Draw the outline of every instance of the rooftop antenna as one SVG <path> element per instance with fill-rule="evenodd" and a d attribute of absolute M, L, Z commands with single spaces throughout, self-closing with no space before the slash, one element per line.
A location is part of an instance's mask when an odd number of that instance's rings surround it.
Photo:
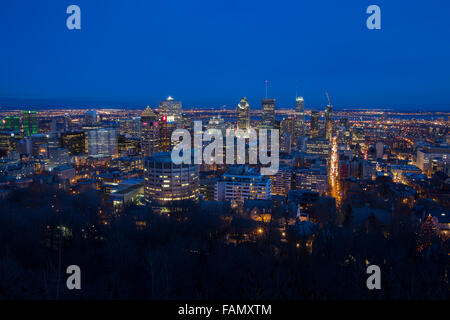
<path fill-rule="evenodd" d="M 265 80 L 265 99 L 268 99 L 268 80 Z"/>
<path fill-rule="evenodd" d="M 297 99 L 298 95 L 298 86 L 296 86 L 296 94 L 295 96 Z"/>

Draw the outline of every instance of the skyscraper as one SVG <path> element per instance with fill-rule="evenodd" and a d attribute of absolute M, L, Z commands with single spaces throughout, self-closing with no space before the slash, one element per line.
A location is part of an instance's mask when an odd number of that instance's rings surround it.
<path fill-rule="evenodd" d="M 295 124 L 295 137 L 294 141 L 295 141 L 300 137 L 305 135 L 305 118 L 304 105 L 304 101 L 303 97 L 296 97 Z"/>
<path fill-rule="evenodd" d="M 14 116 L 6 116 L 2 121 L 2 128 L 3 130 L 12 131 L 16 131 L 16 132 L 20 131 L 20 117 Z"/>
<path fill-rule="evenodd" d="M 331 139 L 332 135 L 332 105 L 330 104 L 326 107 L 325 112 L 325 138 L 327 139 Z"/>
<path fill-rule="evenodd" d="M 87 130 L 88 146 L 88 152 L 89 156 L 111 156 L 113 157 L 117 155 L 117 133 L 116 129 L 112 128 L 106 128 L 102 129 Z"/>
<path fill-rule="evenodd" d="M 160 146 L 160 137 L 158 117 L 152 109 L 148 106 L 141 115 L 141 152 L 144 157 L 151 156 L 154 152 L 159 152 Z"/>
<path fill-rule="evenodd" d="M 170 95 L 167 99 L 159 102 L 159 112 L 162 116 L 166 116 L 166 122 L 170 125 L 171 125 L 175 124 L 175 128 L 181 128 L 182 122 L 182 116 L 181 112 L 182 108 L 182 104 L 181 101 L 175 101 Z"/>
<path fill-rule="evenodd" d="M 310 130 L 310 134 L 311 138 L 315 138 L 319 136 L 319 129 L 320 131 L 319 122 L 319 112 L 317 111 L 311 111 L 311 115 Z"/>
<path fill-rule="evenodd" d="M 85 115 L 84 123 L 88 126 L 93 126 L 97 125 L 99 118 L 99 116 L 96 110 L 88 110 Z"/>
<path fill-rule="evenodd" d="M 275 99 L 263 99 L 262 102 L 262 123 L 261 128 L 268 129 L 273 129 L 275 125 Z"/>
<path fill-rule="evenodd" d="M 172 132 L 178 128 L 182 128 L 182 116 L 181 111 L 182 105 L 180 101 L 175 101 L 170 95 L 166 100 L 160 101 L 159 106 L 159 111 L 160 115 L 159 122 L 160 127 L 159 136 L 159 151 L 163 152 L 167 152 L 171 150 L 173 146 L 171 140 Z"/>
<path fill-rule="evenodd" d="M 22 114 L 22 122 L 24 134 L 26 136 L 30 136 L 33 134 L 37 134 L 38 132 L 38 128 L 36 111 L 23 111 Z"/>
<path fill-rule="evenodd" d="M 172 160 L 170 152 L 160 152 L 154 154 L 150 157 L 145 158 L 144 163 L 145 173 L 144 171 L 145 187 L 145 200 L 149 203 L 160 205 L 170 204 L 173 201 L 180 201 L 187 200 L 198 201 L 199 195 L 199 166 L 196 164 L 174 164 Z"/>
<path fill-rule="evenodd" d="M 61 136 L 61 145 L 62 147 L 67 149 L 70 155 L 77 155 L 84 154 L 86 151 L 86 144 L 85 139 L 86 141 L 86 135 L 84 131 L 79 131 L 75 132 L 70 132 L 62 133 Z"/>
<path fill-rule="evenodd" d="M 295 122 L 295 118 L 290 117 L 290 118 L 283 119 L 281 122 L 281 130 L 280 134 L 285 133 L 283 132 L 288 132 L 291 136 L 292 137 L 294 136 Z"/>
<path fill-rule="evenodd" d="M 237 129 L 246 130 L 250 128 L 250 124 L 249 111 L 250 107 L 246 97 L 243 97 L 240 101 L 237 108 L 238 118 L 237 125 Z"/>

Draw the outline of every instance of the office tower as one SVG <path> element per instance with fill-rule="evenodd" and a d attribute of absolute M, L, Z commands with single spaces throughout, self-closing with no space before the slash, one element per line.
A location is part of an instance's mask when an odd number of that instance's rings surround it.
<path fill-rule="evenodd" d="M 332 135 L 332 105 L 330 104 L 326 107 L 325 112 L 325 138 L 327 139 L 331 139 Z"/>
<path fill-rule="evenodd" d="M 250 119 L 249 115 L 250 107 L 246 97 L 243 97 L 240 101 L 237 108 L 237 114 L 238 118 L 237 125 L 237 129 L 246 130 L 250 129 Z"/>
<path fill-rule="evenodd" d="M 313 139 L 309 139 L 306 143 L 306 152 L 309 154 L 313 154 L 318 156 L 323 159 L 328 159 L 330 150 L 330 141 L 326 139 L 315 138 Z"/>
<path fill-rule="evenodd" d="M 450 146 L 444 145 L 434 145 L 430 146 L 423 146 L 422 148 L 418 148 L 417 152 L 417 156 L 416 165 L 426 174 L 430 176 L 435 172 L 446 167 L 450 166 Z"/>
<path fill-rule="evenodd" d="M 23 134 L 19 132 L 2 131 L 1 133 L 0 131 L 0 157 L 3 157 L 8 155 L 14 151 L 16 150 L 17 143 L 23 139 Z"/>
<path fill-rule="evenodd" d="M 214 201 L 214 193 L 217 177 L 216 178 L 216 173 L 215 171 L 212 171 L 208 172 L 202 172 L 200 173 L 199 182 L 199 188 L 200 194 L 203 200 L 206 201 Z"/>
<path fill-rule="evenodd" d="M 99 120 L 99 116 L 96 110 L 88 110 L 85 115 L 84 123 L 88 126 L 94 126 L 98 124 Z"/>
<path fill-rule="evenodd" d="M 315 138 L 319 137 L 320 128 L 319 125 L 319 119 L 320 115 L 318 111 L 311 111 L 310 133 L 311 138 Z"/>
<path fill-rule="evenodd" d="M 281 134 L 280 139 L 279 145 L 280 151 L 280 153 L 289 154 L 291 153 L 292 137 L 290 133 L 286 131 L 285 131 Z"/>
<path fill-rule="evenodd" d="M 6 116 L 2 121 L 2 129 L 8 131 L 12 131 L 19 132 L 20 130 L 20 117 L 14 116 L 15 117 L 10 116 Z"/>
<path fill-rule="evenodd" d="M 51 148 L 53 149 L 49 149 L 49 161 L 50 159 L 49 167 L 54 167 L 65 164 L 70 162 L 70 156 L 67 149 L 65 148 Z"/>
<path fill-rule="evenodd" d="M 88 148 L 88 152 L 89 156 L 110 156 L 115 157 L 117 154 L 117 133 L 116 129 L 112 128 L 105 128 L 101 129 L 87 130 Z"/>
<path fill-rule="evenodd" d="M 86 152 L 86 136 L 85 132 L 81 131 L 75 131 L 73 132 L 69 132 L 61 133 L 61 145 L 62 147 L 67 149 L 70 155 L 78 155 L 85 154 Z"/>
<path fill-rule="evenodd" d="M 126 119 L 121 119 L 119 122 L 119 133 L 128 137 L 135 138 L 141 138 L 141 118 L 139 117 L 132 117 L 134 118 Z"/>
<path fill-rule="evenodd" d="M 141 131 L 141 152 L 144 157 L 149 156 L 156 152 L 160 152 L 160 125 L 158 121 L 158 117 L 152 109 L 148 106 L 141 115 L 140 123 Z"/>
<path fill-rule="evenodd" d="M 63 116 L 53 117 L 51 121 L 50 128 L 50 132 L 53 133 L 66 132 L 70 130 L 71 124 L 71 120 L 70 118 L 67 114 Z"/>
<path fill-rule="evenodd" d="M 274 175 L 270 176 L 271 181 L 272 185 L 271 193 L 272 195 L 276 195 L 287 196 L 288 191 L 291 190 L 292 181 L 293 175 L 293 167 L 291 166 L 285 165 L 281 165 L 276 175 Z"/>
<path fill-rule="evenodd" d="M 261 128 L 266 129 L 273 129 L 275 125 L 275 99 L 263 99 L 262 102 L 262 121 Z"/>
<path fill-rule="evenodd" d="M 34 134 L 30 136 L 25 138 L 25 142 L 26 152 L 24 153 L 35 156 L 44 155 L 48 154 L 47 153 L 48 141 L 47 135 L 43 134 Z"/>
<path fill-rule="evenodd" d="M 304 136 L 305 134 L 305 118 L 304 105 L 304 101 L 303 97 L 296 97 L 296 101 L 295 120 L 295 131 L 294 142 L 296 142 L 298 138 Z"/>
<path fill-rule="evenodd" d="M 271 180 L 263 176 L 252 168 L 241 165 L 242 166 L 233 166 L 225 173 L 221 177 L 217 182 L 215 190 L 215 201 L 233 201 L 242 202 L 248 199 L 270 199 L 271 184 Z"/>
<path fill-rule="evenodd" d="M 338 141 L 340 144 L 344 144 L 348 147 L 349 147 L 351 142 L 350 127 L 349 119 L 347 118 L 341 118 L 339 121 L 339 126 Z"/>
<path fill-rule="evenodd" d="M 136 155 L 142 154 L 141 151 L 141 139 L 134 138 L 123 135 L 118 135 L 118 151 L 119 155 L 124 156 L 138 156 Z"/>
<path fill-rule="evenodd" d="M 23 111 L 22 114 L 22 121 L 23 131 L 25 136 L 30 136 L 33 134 L 37 134 L 38 132 L 37 116 L 36 111 Z"/>
<path fill-rule="evenodd" d="M 282 134 L 285 132 L 289 133 L 291 136 L 292 137 L 294 136 L 295 120 L 296 119 L 291 117 L 282 120 L 280 126 L 281 127 L 280 130 L 281 130 L 280 134 Z"/>
<path fill-rule="evenodd" d="M 169 96 L 166 100 L 162 101 L 159 102 L 159 106 L 158 110 L 160 115 L 166 117 L 166 120 L 165 120 L 169 127 L 175 127 L 174 129 L 183 127 L 182 126 L 182 115 L 181 111 L 182 109 L 182 105 L 181 101 L 176 101 L 171 97 Z"/>
<path fill-rule="evenodd" d="M 317 192 L 322 195 L 326 194 L 328 186 L 328 182 L 327 169 L 325 165 L 321 165 L 319 166 L 313 166 L 307 169 L 296 169 L 294 174 L 295 178 L 295 189 L 300 190 L 308 190 L 312 191 Z"/>
<path fill-rule="evenodd" d="M 160 152 L 144 159 L 145 199 L 149 204 L 162 205 L 169 204 L 173 201 L 178 201 L 187 200 L 198 201 L 199 193 L 199 167 L 195 164 L 173 164 L 170 152 Z"/>
<path fill-rule="evenodd" d="M 383 157 L 384 151 L 384 143 L 380 141 L 378 141 L 375 146 L 376 150 L 376 157 L 377 159 L 381 159 Z"/>

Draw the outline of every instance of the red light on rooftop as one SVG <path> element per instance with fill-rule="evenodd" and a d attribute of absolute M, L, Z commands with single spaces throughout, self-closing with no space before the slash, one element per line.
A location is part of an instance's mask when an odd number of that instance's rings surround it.
<path fill-rule="evenodd" d="M 165 122 L 167 121 L 167 116 L 165 115 L 162 116 L 162 121 Z"/>

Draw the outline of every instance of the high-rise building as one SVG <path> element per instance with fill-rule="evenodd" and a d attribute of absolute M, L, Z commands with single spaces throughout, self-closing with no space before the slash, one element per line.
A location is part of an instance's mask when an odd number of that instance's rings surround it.
<path fill-rule="evenodd" d="M 165 205 L 169 204 L 173 201 L 177 201 L 188 200 L 197 201 L 199 197 L 199 167 L 195 164 L 177 164 L 173 163 L 170 152 L 160 152 L 154 154 L 150 157 L 145 158 L 144 162 L 145 196 L 145 200 L 149 203 L 160 205 Z"/>
<path fill-rule="evenodd" d="M 291 118 L 282 119 L 280 127 L 281 127 L 280 131 L 281 130 L 280 134 L 285 133 L 283 132 L 288 132 L 291 136 L 292 137 L 294 136 L 295 120 L 295 118 L 289 117 Z"/>
<path fill-rule="evenodd" d="M 182 105 L 181 101 L 176 101 L 171 97 L 169 96 L 166 100 L 162 101 L 159 102 L 159 106 L 158 110 L 161 116 L 165 116 L 167 124 L 174 126 L 176 127 L 174 128 L 181 128 L 182 124 L 182 115 L 181 111 L 182 109 Z"/>
<path fill-rule="evenodd" d="M 10 154 L 12 152 L 16 150 L 17 143 L 23 139 L 23 134 L 19 132 L 2 131 L 1 133 L 0 131 L 0 157 L 6 156 Z"/>
<path fill-rule="evenodd" d="M 159 151 L 163 152 L 167 152 L 171 150 L 173 146 L 171 139 L 172 134 L 174 130 L 182 127 L 182 115 L 181 111 L 182 105 L 180 101 L 175 101 L 172 97 L 168 97 L 167 99 L 159 103 L 160 123 Z"/>
<path fill-rule="evenodd" d="M 320 129 L 319 124 L 319 119 L 320 115 L 318 111 L 311 111 L 310 133 L 311 138 L 315 138 L 319 136 Z"/>
<path fill-rule="evenodd" d="M 36 134 L 38 133 L 38 129 L 37 116 L 36 111 L 23 111 L 22 114 L 22 121 L 23 131 L 25 136 L 31 136 L 32 134 Z"/>
<path fill-rule="evenodd" d="M 286 196 L 289 190 L 291 190 L 292 181 L 293 173 L 293 167 L 291 166 L 285 165 L 281 165 L 276 175 L 274 175 L 270 176 L 270 177 L 272 184 L 271 194 L 273 195 L 277 195 Z"/>
<path fill-rule="evenodd" d="M 119 122 L 119 133 L 128 137 L 139 139 L 141 138 L 141 118 L 139 117 L 132 117 L 134 118 L 126 119 L 121 119 Z"/>
<path fill-rule="evenodd" d="M 280 139 L 279 145 L 280 151 L 280 153 L 284 153 L 287 154 L 291 153 L 292 137 L 290 133 L 286 131 L 285 131 L 281 134 Z"/>
<path fill-rule="evenodd" d="M 323 159 L 327 159 L 329 158 L 330 146 L 330 141 L 326 139 L 316 138 L 312 139 L 309 139 L 306 143 L 306 152 L 309 154 L 317 155 L 321 158 Z"/>
<path fill-rule="evenodd" d="M 233 166 L 217 181 L 215 191 L 215 201 L 242 201 L 249 199 L 261 199 L 266 200 L 271 198 L 271 180 L 263 176 L 258 172 L 251 168 L 244 166 Z"/>
<path fill-rule="evenodd" d="M 88 148 L 88 152 L 89 156 L 110 156 L 115 157 L 117 154 L 117 133 L 116 129 L 112 128 L 103 128 L 101 129 L 87 130 Z"/>
<path fill-rule="evenodd" d="M 20 131 L 20 117 L 14 116 L 6 116 L 2 121 L 2 129 L 8 131 L 13 131 L 17 132 Z"/>
<path fill-rule="evenodd" d="M 317 192 L 323 196 L 327 191 L 328 185 L 328 179 L 326 167 L 325 165 L 322 166 L 314 166 L 310 168 L 306 169 L 297 169 L 295 172 L 295 188 L 298 190 L 308 190 Z"/>
<path fill-rule="evenodd" d="M 153 155 L 152 154 L 160 151 L 160 125 L 158 121 L 158 117 L 152 109 L 148 106 L 141 115 L 141 152 L 144 157 Z"/>
<path fill-rule="evenodd" d="M 332 131 L 333 127 L 332 122 L 332 105 L 330 104 L 326 107 L 325 112 L 325 138 L 327 139 L 331 139 L 332 135 Z"/>
<path fill-rule="evenodd" d="M 262 102 L 262 121 L 261 128 L 266 129 L 273 129 L 275 125 L 275 99 L 263 99 Z"/>
<path fill-rule="evenodd" d="M 426 174 L 431 175 L 440 169 L 442 170 L 446 166 L 450 166 L 450 146 L 444 145 L 434 145 L 432 146 L 425 146 L 417 150 L 417 156 L 416 165 Z"/>
<path fill-rule="evenodd" d="M 99 120 L 99 116 L 96 110 L 88 110 L 85 115 L 84 123 L 88 126 L 94 126 L 98 124 Z"/>
<path fill-rule="evenodd" d="M 85 154 L 86 152 L 86 136 L 85 132 L 81 131 L 74 131 L 76 132 L 71 132 L 61 133 L 61 145 L 62 147 L 67 149 L 70 155 L 78 155 Z"/>
<path fill-rule="evenodd" d="M 298 138 L 305 135 L 305 118 L 304 105 L 304 101 L 303 97 L 296 97 L 296 101 L 295 120 L 295 137 L 294 141 L 296 142 Z"/>
<path fill-rule="evenodd" d="M 250 129 L 250 119 L 249 115 L 250 107 L 246 97 L 243 97 L 240 101 L 237 108 L 238 121 L 237 122 L 237 129 L 246 130 Z"/>

